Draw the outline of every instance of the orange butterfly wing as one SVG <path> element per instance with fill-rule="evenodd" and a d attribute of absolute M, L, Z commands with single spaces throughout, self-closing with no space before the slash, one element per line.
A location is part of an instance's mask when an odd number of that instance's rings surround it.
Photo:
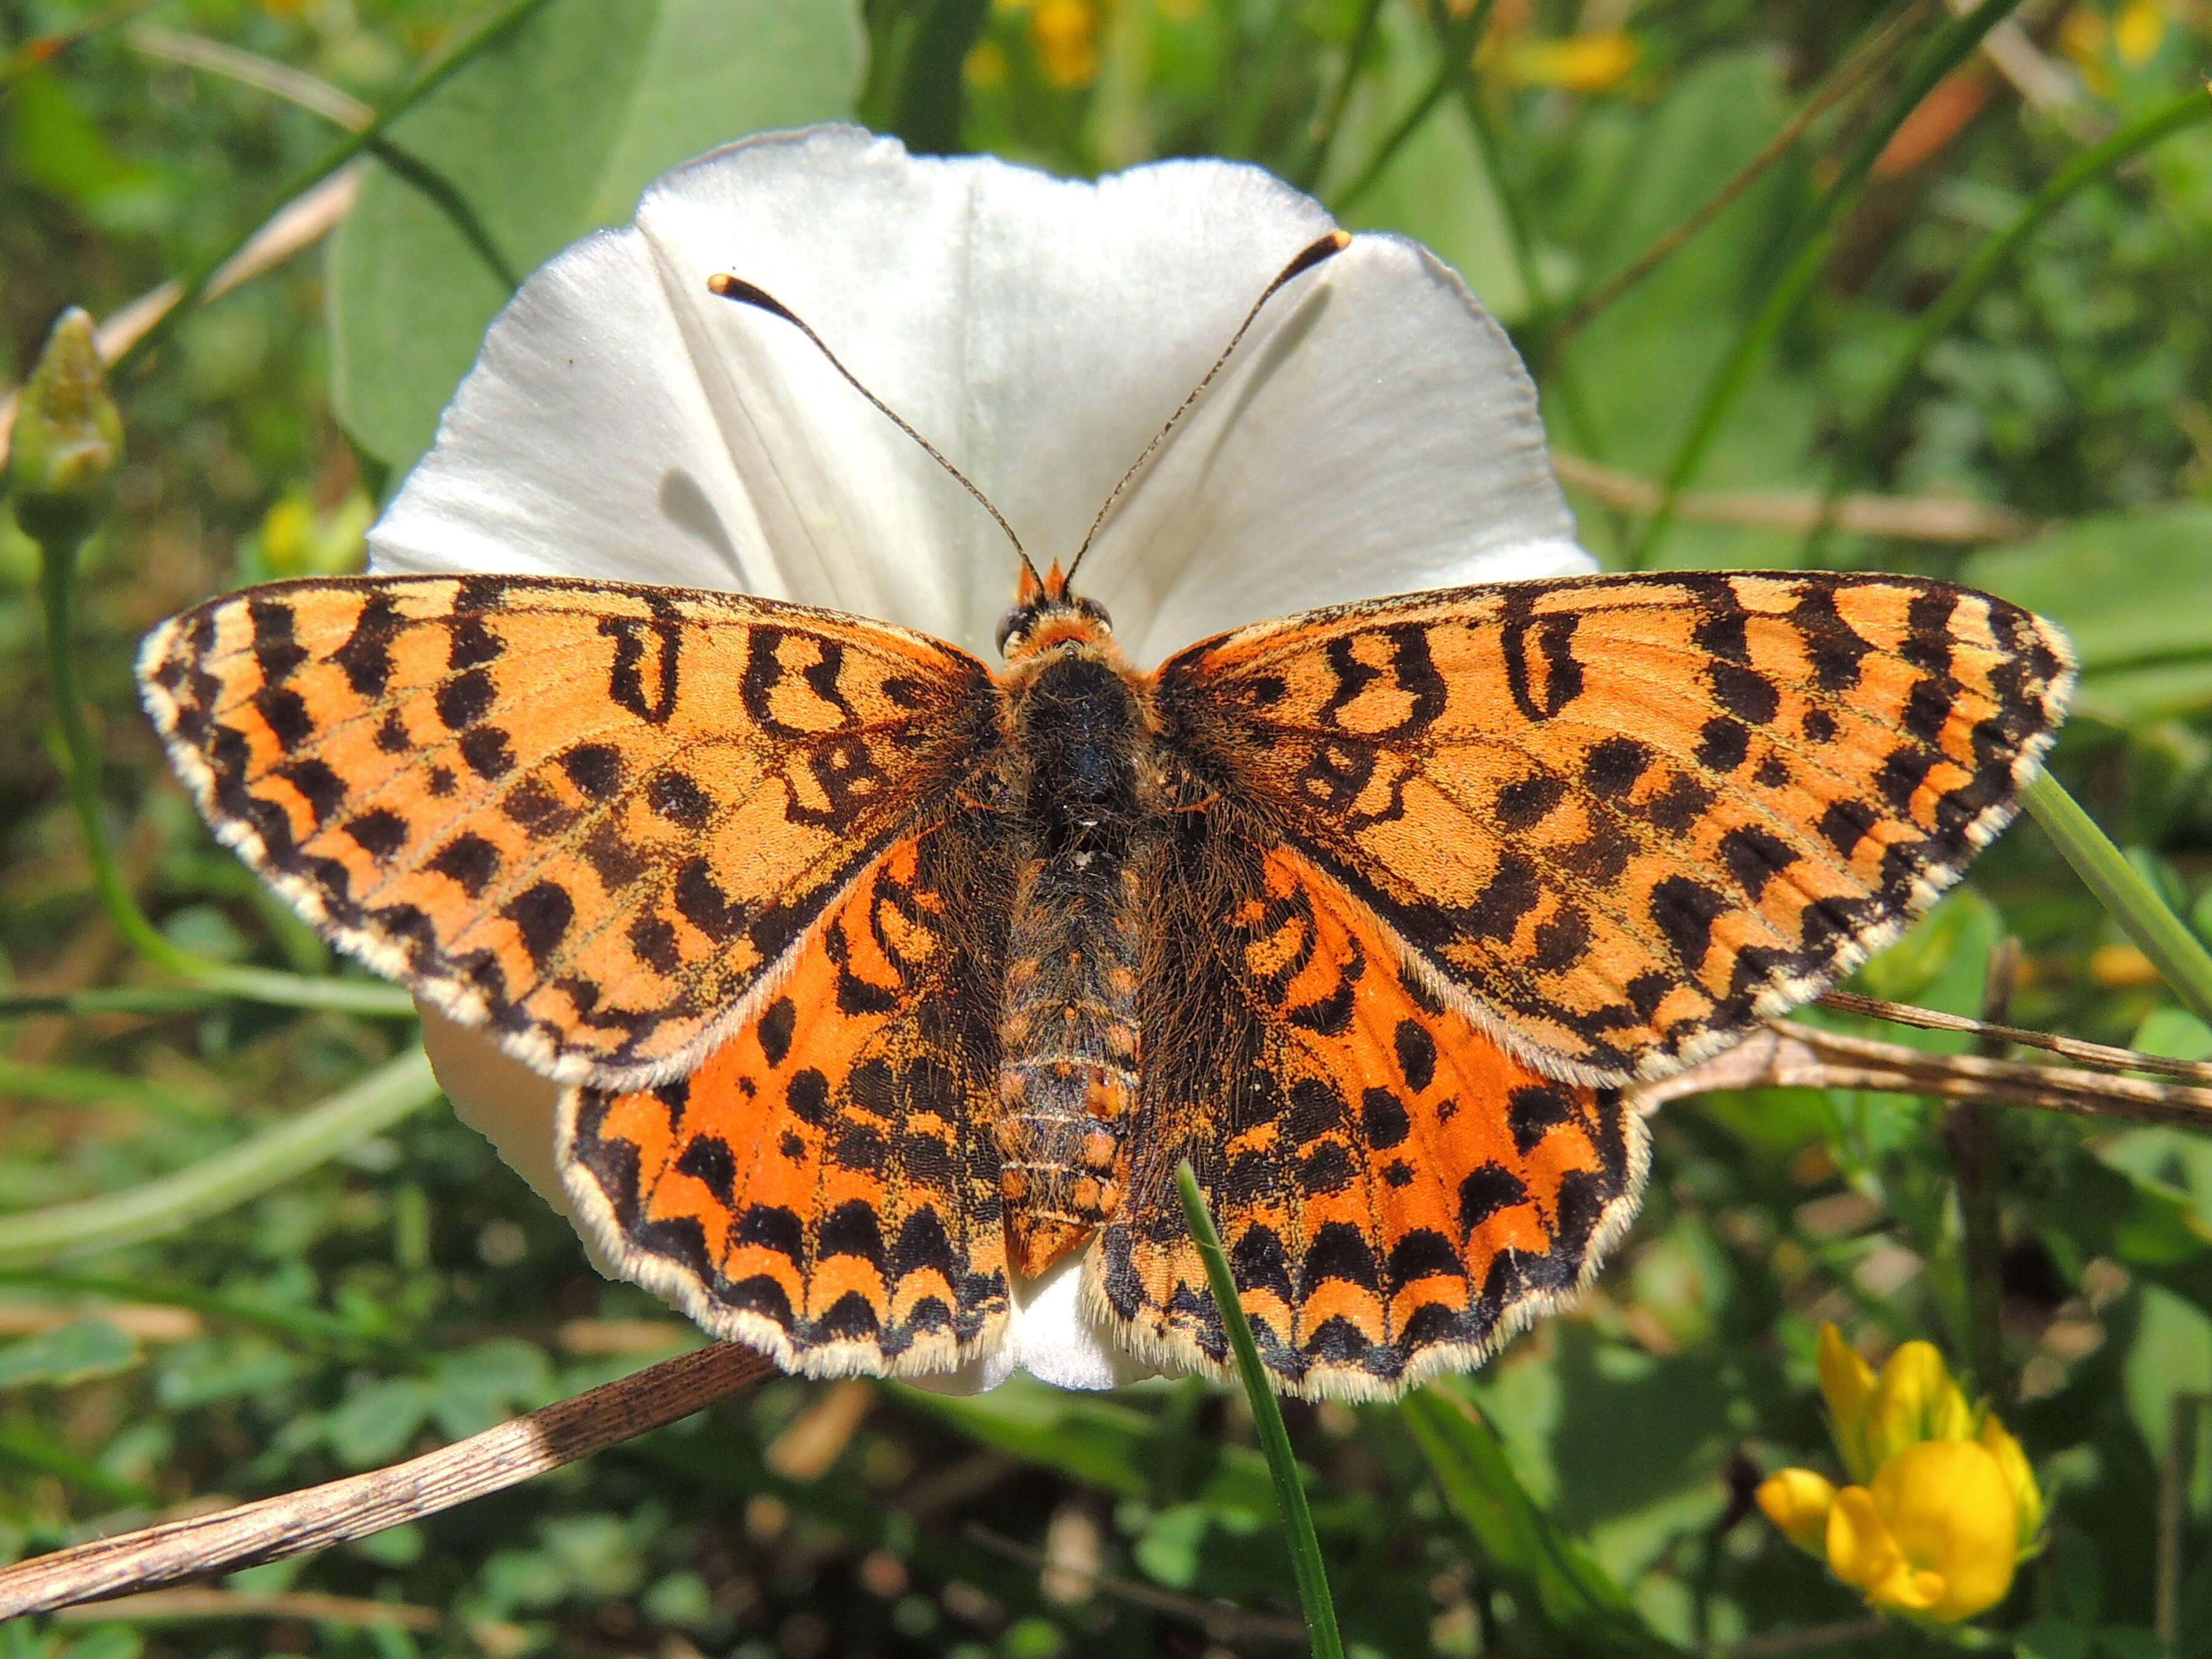
<path fill-rule="evenodd" d="M 1415 594 L 1262 623 L 1190 648 L 1160 669 L 1157 692 L 1170 741 L 1225 799 L 1240 804 L 1382 919 L 1411 969 L 1477 1026 L 1544 1071 L 1601 1085 L 1671 1073 L 1828 988 L 1933 900 L 2014 812 L 2018 792 L 2058 724 L 2072 679 L 2069 654 L 2057 630 L 2002 599 L 1936 581 L 1892 576 L 1704 574 L 1582 578 Z"/>
<path fill-rule="evenodd" d="M 922 837 L 896 843 L 860 874 L 801 951 L 762 1011 L 690 1076 L 629 1093 L 571 1089 L 562 1100 L 560 1160 L 575 1210 L 626 1276 L 678 1303 L 702 1328 L 771 1352 L 785 1367 L 818 1375 L 919 1373 L 949 1369 L 996 1344 L 1007 1312 L 1006 1258 L 995 1139 L 997 1027 L 1012 872 L 1004 848 L 972 813 Z"/>
<path fill-rule="evenodd" d="M 1162 900 L 1160 973 L 1146 995 L 1147 1073 L 1127 1197 L 1100 1240 L 1092 1291 L 1132 1351 L 1172 1368 L 1224 1366 L 1225 1338 L 1173 1185 L 1176 1163 L 1188 1157 L 1216 1217 L 1261 1355 L 1279 1387 L 1307 1397 L 1388 1398 L 1437 1370 L 1470 1368 L 1527 1322 L 1577 1291 L 1635 1211 L 1645 1161 L 1643 1127 L 1618 1094 L 1546 1078 L 1511 1057 L 1407 973 L 1395 943 L 1367 909 L 1295 849 L 1244 842 L 1231 833 L 1173 859 Z"/>
<path fill-rule="evenodd" d="M 165 623 L 147 639 L 139 669 L 148 709 L 216 830 L 332 940 L 468 1025 L 485 1025 L 515 1054 L 562 1081 L 629 1087 L 684 1073 L 750 1017 L 781 965 L 859 869 L 947 807 L 994 735 L 998 695 L 983 665 L 955 648 L 883 623 L 748 597 L 546 579 L 404 577 L 287 581 L 214 600 Z"/>

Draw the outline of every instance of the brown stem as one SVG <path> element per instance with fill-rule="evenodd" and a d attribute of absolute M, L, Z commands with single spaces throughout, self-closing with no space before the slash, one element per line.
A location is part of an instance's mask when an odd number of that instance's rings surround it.
<path fill-rule="evenodd" d="M 1971 1055 L 1941 1055 L 1778 1020 L 1743 1042 L 1682 1073 L 1634 1086 L 1629 1097 L 1638 1109 L 1648 1110 L 1667 1101 L 1710 1091 L 1784 1087 L 1860 1089 L 2027 1106 L 2076 1115 L 2165 1123 L 2199 1129 L 2212 1127 L 2212 1090 Z"/>
<path fill-rule="evenodd" d="M 1985 1101 L 1967 1100 L 1953 1103 L 1946 1115 L 1942 1131 L 1953 1165 L 1960 1218 L 1966 1349 L 1980 1389 L 2001 1401 L 2011 1399 L 2003 1363 L 2001 1317 L 2002 1251 L 1997 1192 L 1998 1128 L 1995 1109 Z M 2017 980 L 2021 953 L 2018 939 L 2008 937 L 1990 951 L 1982 1012 L 1984 1030 L 1977 1038 L 1978 1052 L 1985 1059 L 2002 1060 L 2007 1045 L 1995 1032 L 2003 1027 Z"/>
<path fill-rule="evenodd" d="M 513 1486 L 691 1414 L 773 1372 L 766 1357 L 735 1343 L 723 1342 L 685 1353 L 429 1453 L 387 1468 L 240 1506 L 70 1547 L 0 1571 L 0 1620 L 295 1556 L 384 1530 Z"/>
<path fill-rule="evenodd" d="M 2024 515 L 1962 498 L 1888 496 L 1861 494 L 1844 496 L 1835 506 L 1832 522 L 1852 533 L 1936 544 L 1975 544 L 2027 540 L 2043 527 Z M 1815 491 L 1733 490 L 1685 493 L 1674 503 L 1674 516 L 1688 520 L 1803 532 L 1830 521 L 1828 506 Z M 1654 482 L 1570 453 L 1553 450 L 1552 461 L 1561 483 L 1631 515 L 1650 516 L 1660 509 L 1666 492 Z"/>
<path fill-rule="evenodd" d="M 2083 1066 L 2110 1071 L 2144 1073 L 2191 1083 L 2212 1085 L 2212 1064 L 2185 1060 L 2020 1028 L 1975 1020 L 1903 1004 L 1839 992 L 1830 992 L 1820 999 L 1820 1006 L 1838 1012 L 1930 1030 L 1961 1032 L 1996 1044 L 2000 1054 L 2004 1044 L 2039 1048 Z"/>
<path fill-rule="evenodd" d="M 2154 1567 L 2154 1632 L 2168 1652 L 2172 1651 L 2179 1632 L 2182 1574 L 2182 1541 L 2187 1519 L 2187 1491 L 2192 1470 L 2200 1412 L 2208 1401 L 2207 1395 L 2183 1392 L 2173 1396 L 2169 1407 L 2168 1443 L 2160 1468 Z"/>

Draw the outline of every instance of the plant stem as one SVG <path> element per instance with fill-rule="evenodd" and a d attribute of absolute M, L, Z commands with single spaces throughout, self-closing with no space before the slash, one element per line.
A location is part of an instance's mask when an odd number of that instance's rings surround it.
<path fill-rule="evenodd" d="M 0 1218 L 0 1268 L 33 1266 L 63 1256 L 116 1248 L 179 1230 L 263 1194 L 385 1130 L 439 1097 L 440 1091 L 422 1049 L 415 1048 L 319 1104 L 198 1164 L 122 1192 Z"/>
<path fill-rule="evenodd" d="M 1870 41 L 1841 62 L 1808 98 L 1802 109 L 1778 130 L 1760 150 L 1704 203 L 1648 246 L 1618 273 L 1577 301 L 1545 340 L 1545 355 L 1553 356 L 1567 339 L 1644 279 L 1722 214 L 1793 148 L 1818 118 L 1890 61 L 1935 1 L 1915 0 Z"/>
<path fill-rule="evenodd" d="M 1497 0 L 1479 0 L 1466 16 L 1439 33 L 1442 60 L 1432 79 L 1395 125 L 1354 179 L 1328 204 L 1333 214 L 1341 217 L 1378 182 L 1405 143 L 1414 135 L 1460 76 L 1462 61 L 1472 52 L 1481 38 Z"/>
<path fill-rule="evenodd" d="M 264 1306 L 234 1297 L 161 1281 L 79 1274 L 41 1269 L 0 1267 L 0 1285 L 74 1296 L 92 1296 L 123 1302 L 179 1307 L 217 1320 L 246 1326 L 321 1346 L 405 1361 L 419 1358 L 420 1346 L 407 1337 L 363 1329 L 343 1319 L 315 1310 Z"/>
<path fill-rule="evenodd" d="M 2047 772 L 2039 774 L 2022 792 L 2023 805 L 2069 864 L 2159 972 L 2182 1006 L 2201 1021 L 2212 1024 L 2212 956 L 2184 921 L 2166 907 L 2132 865 L 2065 790 Z"/>
<path fill-rule="evenodd" d="M 1630 554 L 1631 568 L 1650 568 L 1674 520 L 1675 503 L 1701 469 L 1718 431 L 1767 351 L 1810 291 L 1824 268 L 1843 214 L 1857 198 L 1887 142 L 1942 77 L 1977 48 L 1988 32 L 2018 6 L 2020 0 L 1983 0 L 1973 10 L 1949 23 L 1923 53 L 1882 118 L 1874 124 L 1799 228 L 1796 251 L 1776 284 L 1715 375 L 1664 478 L 1662 500 Z"/>
<path fill-rule="evenodd" d="M 1297 167 L 1286 175 L 1299 188 L 1310 191 L 1324 170 L 1351 97 L 1354 83 L 1376 32 L 1383 0 L 1365 0 L 1335 82 L 1313 125 L 1307 148 Z"/>
<path fill-rule="evenodd" d="M 2075 191 L 2178 131 L 2212 117 L 2212 97 L 2193 90 L 2128 123 L 2069 161 L 2039 189 L 2009 225 L 1984 240 L 1936 301 L 1923 312 L 1881 393 L 1838 455 L 1823 499 L 1821 516 L 1807 535 L 1801 562 L 1816 563 L 1836 526 L 1836 505 L 1854 480 L 1870 472 L 1875 447 L 1898 418 L 1932 346 L 1961 319 L 2027 238 Z"/>
<path fill-rule="evenodd" d="M 66 781 L 80 824 L 94 890 L 113 925 L 133 949 L 162 970 L 228 995 L 278 1005 L 406 1018 L 414 1012 L 411 998 L 397 988 L 334 978 L 307 976 L 210 961 L 183 949 L 161 933 L 139 904 L 109 839 L 99 791 L 100 757 L 86 720 L 76 648 L 76 567 L 82 539 L 61 536 L 39 539 L 45 668 L 63 750 Z M 11 999 L 0 1006 L 0 1014 L 25 1000 Z M 160 998 L 163 992 L 110 994 Z"/>
<path fill-rule="evenodd" d="M 460 34 L 447 51 L 423 66 L 379 109 L 368 125 L 337 141 L 314 162 L 292 178 L 249 222 L 251 228 L 233 237 L 221 250 L 197 263 L 182 279 L 178 301 L 157 323 L 117 358 L 111 367 L 118 369 L 149 352 L 196 304 L 213 276 L 278 210 L 381 141 L 392 125 L 504 34 L 548 3 L 550 0 L 504 0 Z"/>
<path fill-rule="evenodd" d="M 1205 1266 L 1209 1286 L 1231 1348 L 1267 1462 L 1286 1531 L 1298 1590 L 1315 1659 L 1344 1659 L 1326 1571 L 1291 1443 L 1279 1407 L 1239 1300 L 1227 1257 L 1192 1168 L 1187 1160 L 1178 1164 L 1176 1181 L 1194 1243 Z"/>

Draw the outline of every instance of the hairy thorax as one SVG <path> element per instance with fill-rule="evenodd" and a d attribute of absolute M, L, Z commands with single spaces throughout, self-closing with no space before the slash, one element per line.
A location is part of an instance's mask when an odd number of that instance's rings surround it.
<path fill-rule="evenodd" d="M 1018 653 L 1006 678 L 1016 761 L 1003 799 L 1019 848 L 1001 1027 L 997 1133 L 1014 1269 L 1032 1277 L 1087 1238 L 1116 1208 L 1129 1166 L 1127 1136 L 1142 1066 L 1137 1005 L 1145 896 L 1156 890 L 1166 801 L 1139 681 L 1104 632 L 1085 629 Z"/>

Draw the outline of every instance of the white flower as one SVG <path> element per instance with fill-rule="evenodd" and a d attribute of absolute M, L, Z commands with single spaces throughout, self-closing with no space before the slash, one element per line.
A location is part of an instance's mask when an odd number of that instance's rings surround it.
<path fill-rule="evenodd" d="M 856 128 L 824 127 L 746 140 L 672 171 L 647 189 L 632 227 L 586 238 L 534 274 L 494 325 L 426 456 L 370 538 L 377 571 L 559 574 L 749 592 L 877 616 L 940 635 L 988 658 L 1018 569 L 1004 536 L 957 483 L 860 398 L 788 323 L 709 294 L 708 276 L 732 271 L 805 318 L 859 379 L 941 449 L 1003 512 L 1039 566 L 1071 557 L 1110 489 L 1216 358 L 1255 298 L 1292 256 L 1332 228 L 1320 205 L 1255 167 L 1212 161 L 1162 162 L 1088 185 L 982 158 L 922 159 Z M 1124 495 L 1081 568 L 1079 588 L 1107 606 L 1125 650 L 1146 665 L 1207 635 L 1270 615 L 1400 591 L 1591 570 L 1548 465 L 1533 389 L 1504 334 L 1448 268 L 1410 240 L 1364 234 L 1273 301 L 1211 389 Z M 552 1087 L 475 1036 L 425 1014 L 431 1056 L 458 1107 L 554 1203 Z M 988 1388 L 1017 1365 L 1065 1386 L 1102 1387 L 1145 1373 L 1081 1316 L 1072 1259 L 1030 1286 L 1002 1352 L 949 1382 Z"/>

